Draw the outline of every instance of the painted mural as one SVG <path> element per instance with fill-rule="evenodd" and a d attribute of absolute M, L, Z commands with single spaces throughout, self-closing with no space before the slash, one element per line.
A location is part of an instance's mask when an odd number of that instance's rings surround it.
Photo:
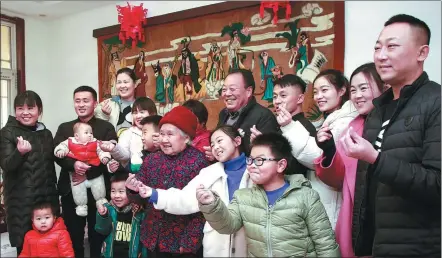
<path fill-rule="evenodd" d="M 146 42 L 132 49 L 130 42 L 123 46 L 116 35 L 110 35 L 99 38 L 100 54 L 102 66 L 99 70 L 100 86 L 100 98 L 106 98 L 116 94 L 115 85 L 115 75 L 117 70 L 123 67 L 133 68 L 137 76 L 137 96 L 148 96 L 156 102 L 160 115 L 164 114 L 174 107 L 189 99 L 196 99 L 203 102 L 209 110 L 208 128 L 212 128 L 216 125 L 219 111 L 224 107 L 220 97 L 220 92 L 226 76 L 232 69 L 239 68 L 249 69 L 254 73 L 256 87 L 254 94 L 260 104 L 271 109 L 273 108 L 272 100 L 274 81 L 281 76 L 289 73 L 296 74 L 310 85 L 320 70 L 327 68 L 335 68 L 336 58 L 343 64 L 343 51 L 336 51 L 340 46 L 336 45 L 335 21 L 336 5 L 332 2 L 292 2 L 292 14 L 290 19 L 279 19 L 276 24 L 272 24 L 272 10 L 266 10 L 262 19 L 259 14 L 259 5 L 155 26 L 146 27 Z M 312 99 L 312 89 L 309 85 L 305 102 L 303 107 L 307 117 L 314 123 L 321 121 L 321 114 Z"/>

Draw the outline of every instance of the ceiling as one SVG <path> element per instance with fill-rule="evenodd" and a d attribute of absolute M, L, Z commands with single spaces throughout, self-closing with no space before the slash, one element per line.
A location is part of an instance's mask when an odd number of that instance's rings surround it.
<path fill-rule="evenodd" d="M 47 20 L 51 20 L 63 17 L 67 15 L 73 14 L 108 5 L 117 3 L 120 1 L 1 1 L 1 9 L 2 13 L 8 14 L 8 13 L 17 15 L 21 16 L 25 16 Z"/>

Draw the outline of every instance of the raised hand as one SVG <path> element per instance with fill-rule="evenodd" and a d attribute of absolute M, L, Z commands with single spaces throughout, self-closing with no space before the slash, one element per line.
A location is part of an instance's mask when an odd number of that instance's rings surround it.
<path fill-rule="evenodd" d="M 200 203 L 206 205 L 214 202 L 215 201 L 215 197 L 212 191 L 208 189 L 205 188 L 204 185 L 201 184 L 201 185 L 197 187 L 196 192 L 196 197 L 199 202 Z"/>
<path fill-rule="evenodd" d="M 143 198 L 147 198 L 151 196 L 152 194 L 152 188 L 141 183 L 140 184 L 138 187 L 138 189 L 139 195 Z"/>
<path fill-rule="evenodd" d="M 101 148 L 102 151 L 106 152 L 110 152 L 115 148 L 115 144 L 109 141 L 99 141 L 98 143 L 100 148 Z"/>
<path fill-rule="evenodd" d="M 371 164 L 374 164 L 379 154 L 379 152 L 375 150 L 371 143 L 362 137 L 357 134 L 351 126 L 345 135 L 341 139 L 342 146 L 346 155 L 356 159 L 365 161 Z"/>
<path fill-rule="evenodd" d="M 317 142 L 321 143 L 331 139 L 332 138 L 331 127 L 330 129 L 327 123 L 324 123 L 320 129 L 318 130 L 317 135 Z"/>
<path fill-rule="evenodd" d="M 286 108 L 282 106 L 278 108 L 280 109 L 279 110 L 276 117 L 278 124 L 282 127 L 288 125 L 292 120 L 292 115 L 285 109 Z"/>
<path fill-rule="evenodd" d="M 126 181 L 125 185 L 126 187 L 127 188 L 135 192 L 139 192 L 139 186 L 144 185 L 134 177 L 137 175 L 133 174 L 130 174 Z"/>
<path fill-rule="evenodd" d="M 250 139 L 251 144 L 253 141 L 257 136 L 262 134 L 256 127 L 254 124 L 250 129 L 251 134 Z"/>
<path fill-rule="evenodd" d="M 103 104 L 101 108 L 102 112 L 107 115 L 109 116 L 111 114 L 112 110 L 111 106 L 110 105 L 110 100 L 105 100 L 103 103 Z"/>
<path fill-rule="evenodd" d="M 17 137 L 17 148 L 21 155 L 23 155 L 31 151 L 32 149 L 32 147 L 29 141 L 23 139 L 22 136 L 18 136 L 20 137 Z"/>

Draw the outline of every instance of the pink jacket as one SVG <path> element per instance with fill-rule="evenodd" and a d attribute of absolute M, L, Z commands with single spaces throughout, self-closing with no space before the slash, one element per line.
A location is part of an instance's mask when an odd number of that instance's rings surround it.
<path fill-rule="evenodd" d="M 347 157 L 344 153 L 340 141 L 336 141 L 336 153 L 329 167 L 323 167 L 321 163 L 324 157 L 322 156 L 315 160 L 315 167 L 317 176 L 326 184 L 337 189 L 342 189 L 342 193 L 343 199 L 335 229 L 336 239 L 340 247 L 342 257 L 354 257 L 354 254 L 352 246 L 352 221 L 354 200 L 355 182 L 358 159 Z M 355 131 L 358 135 L 362 135 L 365 121 L 365 118 L 361 116 L 357 116 L 342 133 L 341 138 L 346 134 L 349 127 L 352 126 Z"/>

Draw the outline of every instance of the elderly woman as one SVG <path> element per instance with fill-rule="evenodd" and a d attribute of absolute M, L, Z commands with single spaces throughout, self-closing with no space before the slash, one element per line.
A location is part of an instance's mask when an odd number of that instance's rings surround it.
<path fill-rule="evenodd" d="M 105 100 L 96 106 L 94 113 L 95 117 L 108 121 L 115 127 L 118 138 L 121 134 L 121 133 L 132 126 L 132 106 L 135 100 L 135 94 L 137 77 L 132 69 L 126 67 L 118 70 L 116 76 L 116 88 L 118 92 L 118 95 L 111 98 Z"/>
<path fill-rule="evenodd" d="M 140 200 L 137 194 L 140 183 L 156 188 L 165 189 L 173 187 L 180 189 L 184 188 L 202 169 L 209 165 L 202 152 L 191 146 L 191 141 L 195 136 L 197 125 L 197 118 L 187 107 L 179 106 L 174 108 L 163 117 L 159 123 L 160 131 L 160 146 L 162 151 L 149 154 L 145 159 L 138 174 L 129 176 L 126 184 L 130 198 L 144 204 L 148 203 L 146 208 L 147 215 L 141 225 L 140 240 L 149 251 L 149 257 L 196 257 L 202 243 L 204 219 L 201 213 L 182 216 L 173 215 L 153 208 L 152 204 L 145 200 Z"/>
<path fill-rule="evenodd" d="M 42 101 L 38 94 L 32 91 L 26 91 L 16 96 L 14 102 L 15 116 L 10 116 L 5 126 L 0 131 L 0 166 L 3 170 L 4 182 L 4 198 L 7 214 L 6 218 L 11 246 L 17 247 L 17 256 L 21 253 L 24 237 L 27 231 L 31 229 L 32 206 L 36 202 L 44 201 L 53 203 L 57 214 L 58 210 L 58 194 L 56 188 L 57 181 L 54 162 L 53 149 L 53 138 L 51 132 L 47 129 L 43 123 L 37 121 L 43 111 Z"/>

